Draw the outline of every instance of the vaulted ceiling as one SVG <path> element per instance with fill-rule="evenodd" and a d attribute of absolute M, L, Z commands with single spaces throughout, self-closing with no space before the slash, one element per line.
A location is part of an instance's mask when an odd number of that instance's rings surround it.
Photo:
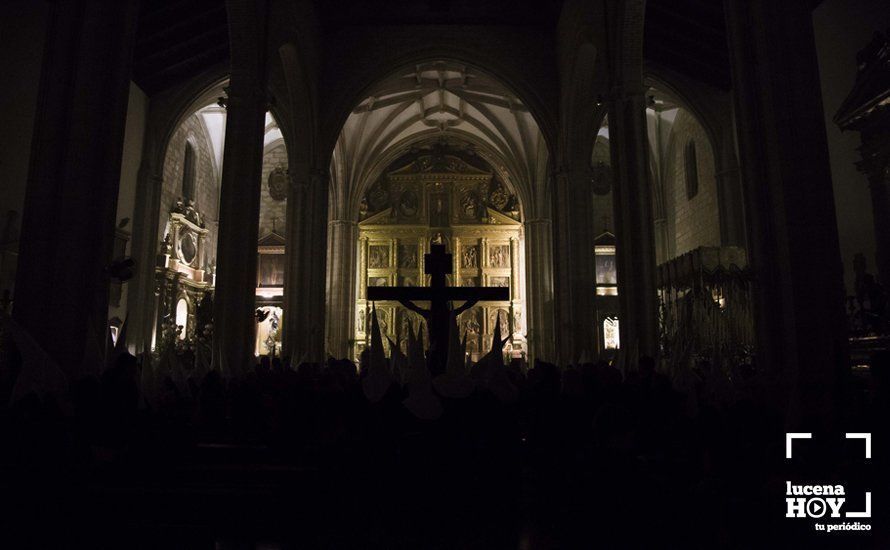
<path fill-rule="evenodd" d="M 526 106 L 493 78 L 478 70 L 450 62 L 440 61 L 423 64 L 391 76 L 378 84 L 371 94 L 355 107 L 344 125 L 335 148 L 332 173 L 343 194 L 333 199 L 347 202 L 342 207 L 352 209 L 366 186 L 374 181 L 386 164 L 419 140 L 446 136 L 477 145 L 495 166 L 500 166 L 513 185 L 527 189 L 546 166 L 548 153 L 542 133 Z"/>

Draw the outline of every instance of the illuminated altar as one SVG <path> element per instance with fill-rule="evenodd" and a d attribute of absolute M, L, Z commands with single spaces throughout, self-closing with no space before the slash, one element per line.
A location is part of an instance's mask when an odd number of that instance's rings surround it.
<path fill-rule="evenodd" d="M 453 257 L 453 273 L 448 278 L 448 285 L 509 287 L 511 299 L 500 302 L 487 302 L 472 308 L 459 317 L 460 337 L 466 335 L 468 355 L 475 361 L 490 348 L 495 323 L 499 317 L 503 333 L 512 336 L 504 350 L 516 358 L 527 351 L 524 309 L 524 280 L 523 235 L 517 200 L 495 175 L 458 157 L 435 152 L 429 155 L 421 155 L 405 166 L 387 174 L 371 187 L 364 198 L 359 229 L 357 299 L 355 305 L 355 351 L 357 356 L 366 345 L 369 334 L 370 304 L 366 298 L 366 286 L 426 286 L 430 283 L 424 272 L 423 259 L 431 244 L 444 244 Z M 416 331 L 421 318 L 394 302 L 376 302 L 376 308 L 382 334 L 405 344 L 409 324 Z"/>
<path fill-rule="evenodd" d="M 160 335 L 164 333 L 165 327 L 181 327 L 176 337 L 181 340 L 191 340 L 195 336 L 199 306 L 207 295 L 212 292 L 213 278 L 206 255 L 208 230 L 201 215 L 190 201 L 178 200 L 169 214 L 164 237 L 157 259 L 155 285 L 156 308 L 153 347 L 157 346 Z"/>

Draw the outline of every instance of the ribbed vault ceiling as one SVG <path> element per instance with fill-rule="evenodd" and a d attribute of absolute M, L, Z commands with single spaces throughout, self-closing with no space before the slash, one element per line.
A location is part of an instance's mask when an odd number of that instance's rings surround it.
<path fill-rule="evenodd" d="M 344 213 L 355 210 L 362 193 L 378 176 L 386 164 L 419 140 L 432 138 L 438 135 L 459 138 L 489 150 L 496 166 L 501 167 L 522 196 L 531 196 L 528 192 L 545 171 L 548 156 L 543 134 L 524 103 L 493 78 L 477 70 L 455 63 L 440 61 L 419 65 L 410 70 L 400 72 L 378 84 L 367 97 L 355 107 L 345 123 L 336 145 L 331 171 L 335 185 L 332 208 L 345 208 Z"/>

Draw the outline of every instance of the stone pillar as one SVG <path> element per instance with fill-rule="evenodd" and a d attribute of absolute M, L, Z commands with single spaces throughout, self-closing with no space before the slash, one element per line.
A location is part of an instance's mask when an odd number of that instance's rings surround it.
<path fill-rule="evenodd" d="M 583 355 L 593 358 L 596 354 L 595 331 L 596 308 L 595 297 L 594 233 L 590 169 L 577 169 L 557 172 L 555 180 L 555 198 L 554 211 L 559 212 L 554 261 L 559 284 L 554 286 L 558 294 L 559 317 L 561 322 L 558 328 L 558 357 L 561 362 L 575 362 Z"/>
<path fill-rule="evenodd" d="M 256 323 L 255 317 L 256 297 L 258 225 L 260 204 L 264 126 L 267 103 L 265 88 L 265 41 L 256 8 L 247 1 L 230 0 L 227 4 L 231 29 L 233 54 L 227 105 L 227 114 L 219 209 L 219 222 L 214 310 L 214 349 L 219 353 L 224 374 L 230 375 L 250 366 L 254 360 Z"/>
<path fill-rule="evenodd" d="M 351 357 L 353 348 L 351 344 L 354 338 L 355 298 L 356 286 L 357 235 L 358 227 L 356 222 L 349 220 L 333 220 L 329 222 L 328 241 L 327 286 L 328 302 L 326 316 L 326 332 L 327 352 L 336 358 Z"/>
<path fill-rule="evenodd" d="M 742 190 L 741 177 L 736 154 L 735 141 L 731 127 L 726 127 L 720 141 L 720 152 L 715 151 L 717 162 L 716 182 L 717 186 L 721 242 L 722 246 L 735 246 L 746 248 L 744 201 Z"/>
<path fill-rule="evenodd" d="M 325 343 L 325 314 L 327 253 L 328 181 L 327 173 L 307 166 L 294 165 L 290 172 L 292 177 L 291 190 L 287 206 L 287 257 L 285 291 L 285 315 L 288 320 L 284 325 L 284 352 L 295 363 L 302 360 L 311 361 L 324 361 Z"/>
<path fill-rule="evenodd" d="M 638 90 L 615 90 L 610 101 L 609 120 L 611 163 L 615 177 L 613 188 L 613 202 L 616 242 L 616 260 L 620 313 L 620 340 L 623 348 L 636 350 L 640 356 L 647 355 L 654 357 L 658 354 L 658 335 L 654 223 L 652 213 L 652 193 L 648 167 L 648 143 L 645 112 L 646 102 L 644 90 L 641 86 Z"/>
<path fill-rule="evenodd" d="M 800 406 L 787 408 L 791 427 L 801 427 L 801 418 L 821 419 L 823 426 L 833 422 L 836 402 L 848 369 L 843 280 L 832 185 L 830 172 L 811 15 L 812 2 L 804 0 L 724 0 L 732 69 L 735 115 L 745 207 L 749 255 L 755 278 L 754 299 L 758 367 L 776 372 L 790 402 Z"/>
<path fill-rule="evenodd" d="M 28 183 L 25 197 L 13 316 L 72 378 L 99 370 L 108 326 L 109 275 L 105 270 L 112 258 L 120 170 L 138 3 L 82 0 L 49 3 L 48 27 L 32 144 Z"/>

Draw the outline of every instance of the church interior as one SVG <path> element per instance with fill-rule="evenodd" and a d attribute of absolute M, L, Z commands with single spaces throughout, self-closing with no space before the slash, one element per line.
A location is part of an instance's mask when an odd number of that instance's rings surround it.
<path fill-rule="evenodd" d="M 813 539 L 854 548 L 890 548 L 888 498 L 890 386 L 890 8 L 879 0 L 9 0 L 0 19 L 0 55 L 7 72 L 0 99 L 0 490 L 5 495 L 0 536 L 10 547 L 255 548 L 767 548 Z M 850 508 L 859 510 L 866 490 L 869 518 L 828 539 L 810 521 L 785 515 L 785 483 L 815 479 L 847 483 Z M 866 459 L 848 436 L 870 434 Z M 808 434 L 807 441 L 786 452 L 787 433 Z"/>

